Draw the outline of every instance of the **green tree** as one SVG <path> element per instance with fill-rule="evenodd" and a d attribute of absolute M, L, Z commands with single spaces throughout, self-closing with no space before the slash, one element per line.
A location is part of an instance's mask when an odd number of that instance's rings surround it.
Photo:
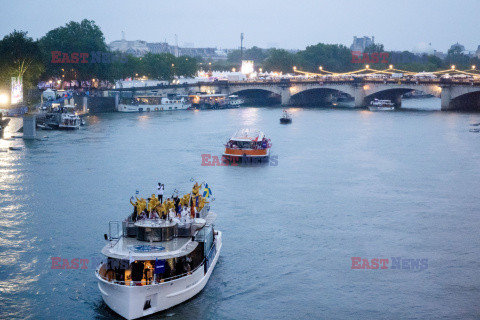
<path fill-rule="evenodd" d="M 470 57 L 462 53 L 460 46 L 453 46 L 452 48 L 448 50 L 447 56 L 445 59 L 446 66 L 455 65 L 457 69 L 466 69 L 470 67 Z"/>
<path fill-rule="evenodd" d="M 288 73 L 292 73 L 292 72 L 297 60 L 296 55 L 291 53 L 286 50 L 282 49 L 270 49 L 268 53 L 268 58 L 265 60 L 264 65 L 265 71 L 279 72 Z"/>
<path fill-rule="evenodd" d="M 354 67 L 351 62 L 352 58 L 351 52 L 345 45 L 329 44 L 318 43 L 317 45 L 309 46 L 304 50 L 297 53 L 299 65 L 303 71 L 318 72 L 321 65 L 326 70 L 337 72 L 342 72 L 354 69 Z"/>
<path fill-rule="evenodd" d="M 185 56 L 181 56 L 175 59 L 175 66 L 174 70 L 177 76 L 191 77 L 195 76 L 198 70 L 198 63 L 196 59 L 191 57 Z"/>
<path fill-rule="evenodd" d="M 174 55 L 167 53 L 156 54 L 148 53 L 142 58 L 145 72 L 145 75 L 152 79 L 165 80 L 169 80 L 173 79 L 175 72 L 175 65 L 176 59 Z"/>
<path fill-rule="evenodd" d="M 8 88 L 12 77 L 22 77 L 25 89 L 37 85 L 38 80 L 44 69 L 44 67 L 38 43 L 31 38 L 27 36 L 27 32 L 19 31 L 15 30 L 0 41 L 0 86 Z"/>
<path fill-rule="evenodd" d="M 46 66 L 45 78 L 54 77 L 58 77 L 67 80 L 86 80 L 94 78 L 105 79 L 109 77 L 109 64 L 103 63 L 52 63 L 52 52 L 57 51 L 71 55 L 73 53 L 88 53 L 90 56 L 92 52 L 107 52 L 107 46 L 102 32 L 94 21 L 84 19 L 80 22 L 71 21 L 64 26 L 53 29 L 40 39 L 40 43 L 45 61 L 47 61 Z"/>

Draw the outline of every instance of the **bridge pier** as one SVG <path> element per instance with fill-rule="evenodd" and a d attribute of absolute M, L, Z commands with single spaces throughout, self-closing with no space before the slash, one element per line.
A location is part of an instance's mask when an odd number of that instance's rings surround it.
<path fill-rule="evenodd" d="M 362 85 L 358 86 L 355 86 L 354 91 L 354 104 L 356 108 L 361 108 L 366 106 L 366 101 L 365 99 L 366 95 Z"/>
<path fill-rule="evenodd" d="M 451 101 L 452 101 L 451 96 L 451 90 L 450 86 L 442 86 L 441 97 L 441 111 L 445 111 L 452 110 L 453 108 Z"/>
<path fill-rule="evenodd" d="M 290 105 L 291 103 L 291 98 L 290 87 L 283 87 L 281 93 L 281 104 L 284 105 Z"/>
<path fill-rule="evenodd" d="M 392 102 L 396 105 L 394 106 L 400 108 L 402 104 L 402 95 L 400 94 L 395 96 Z"/>

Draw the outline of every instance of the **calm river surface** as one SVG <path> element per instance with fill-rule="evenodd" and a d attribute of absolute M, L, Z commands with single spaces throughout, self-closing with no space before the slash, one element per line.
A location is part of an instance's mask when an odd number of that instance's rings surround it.
<path fill-rule="evenodd" d="M 480 312 L 480 133 L 469 132 L 470 124 L 480 122 L 480 114 L 440 112 L 438 99 L 404 100 L 404 110 L 392 112 L 373 112 L 343 108 L 291 108 L 294 118 L 292 125 L 279 125 L 281 109 L 277 107 L 246 107 L 234 110 L 169 112 L 148 114 L 105 114 L 88 117 L 86 126 L 75 132 L 37 131 L 42 140 L 24 143 L 21 139 L 0 140 L 0 148 L 16 145 L 24 146 L 21 151 L 0 152 L 0 318 L 61 319 L 119 319 L 103 302 L 94 277 L 95 265 L 89 264 L 87 270 L 52 270 L 52 257 L 90 259 L 99 258 L 109 220 L 122 220 L 132 209 L 128 199 L 138 190 L 145 196 L 154 193 L 156 182 L 163 182 L 169 195 L 176 188 L 185 193 L 191 189 L 190 178 L 209 183 L 215 198 L 212 209 L 218 213 L 216 227 L 223 231 L 223 247 L 220 259 L 207 286 L 196 298 L 148 319 L 387 319 L 480 318 Z M 278 156 L 278 166 L 244 167 L 201 167 L 201 154 L 221 155 L 223 144 L 240 127 L 260 127 L 273 142 L 272 154 Z M 352 257 L 379 258 L 428 259 L 428 269 L 352 270 Z M 7 129 L 12 130 L 22 124 L 15 118 Z"/>

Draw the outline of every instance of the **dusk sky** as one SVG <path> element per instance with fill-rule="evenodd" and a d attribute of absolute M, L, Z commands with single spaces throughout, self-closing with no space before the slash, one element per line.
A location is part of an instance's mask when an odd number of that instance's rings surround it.
<path fill-rule="evenodd" d="M 176 33 L 180 47 L 190 43 L 197 47 L 239 48 L 240 32 L 245 32 L 244 46 L 270 47 L 274 46 L 292 49 L 301 49 L 318 42 L 350 45 L 354 36 L 375 36 L 376 43 L 383 43 L 386 50 L 399 50 L 422 51 L 431 43 L 434 50 L 445 51 L 457 40 L 469 50 L 476 50 L 480 42 L 479 22 L 480 0 L 451 1 L 447 0 L 356 1 L 350 0 L 298 0 L 294 1 L 272 0 L 246 0 L 240 1 L 218 0 L 205 1 L 183 0 L 168 1 L 154 0 L 119 1 L 105 0 L 64 1 L 52 0 L 48 1 L 4 1 L 0 13 L 0 38 L 16 29 L 27 31 L 32 38 L 39 38 L 48 31 L 72 20 L 79 21 L 85 18 L 95 21 L 103 31 L 107 42 L 121 39 L 121 32 L 125 30 L 126 40 L 145 40 L 149 42 L 166 41 L 174 45 Z"/>

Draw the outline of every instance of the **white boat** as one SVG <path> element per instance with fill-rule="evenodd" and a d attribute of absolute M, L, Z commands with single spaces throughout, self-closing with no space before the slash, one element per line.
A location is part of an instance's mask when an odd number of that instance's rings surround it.
<path fill-rule="evenodd" d="M 241 106 L 245 101 L 242 99 L 237 95 L 231 95 L 229 96 L 228 97 L 228 104 L 230 107 L 237 108 Z"/>
<path fill-rule="evenodd" d="M 110 222 L 110 234 L 104 237 L 110 241 L 102 250 L 102 254 L 107 258 L 98 267 L 95 272 L 100 292 L 105 303 L 114 311 L 126 319 L 135 319 L 168 309 L 193 297 L 203 289 L 209 279 L 218 260 L 222 245 L 222 233 L 214 228 L 213 222 L 216 216 L 206 205 L 192 220 L 185 212 L 190 213 L 190 209 L 186 208 L 182 212 L 181 218 L 172 218 L 171 214 L 167 219 L 146 219 L 134 221 L 133 215 L 124 221 L 121 235 L 113 236 L 113 227 L 120 231 L 120 222 Z"/>
<path fill-rule="evenodd" d="M 283 110 L 282 117 L 280 119 L 280 123 L 283 124 L 288 124 L 292 122 L 292 117 L 290 113 L 289 114 L 287 110 Z"/>
<path fill-rule="evenodd" d="M 147 112 L 164 111 L 185 110 L 189 109 L 191 105 L 185 97 L 170 99 L 165 97 L 151 96 L 140 96 L 131 100 L 131 102 L 123 104 L 123 103 L 118 105 L 117 110 L 120 112 Z"/>
<path fill-rule="evenodd" d="M 371 101 L 369 107 L 368 107 L 370 111 L 392 111 L 396 108 L 394 108 L 394 104 L 390 101 L 392 100 L 385 100 L 373 99 L 375 100 Z"/>
<path fill-rule="evenodd" d="M 45 118 L 45 122 L 43 125 L 47 128 L 55 128 L 67 130 L 72 130 L 79 129 L 81 123 L 81 119 L 75 111 L 75 106 L 71 105 L 66 105 L 62 107 L 58 106 L 52 107 L 52 111 L 46 113 Z"/>
<path fill-rule="evenodd" d="M 79 116 L 75 113 L 63 113 L 65 114 L 61 114 L 60 121 L 58 127 L 60 129 L 68 130 L 72 130 L 79 129 L 80 126 L 82 121 L 81 120 Z"/>

